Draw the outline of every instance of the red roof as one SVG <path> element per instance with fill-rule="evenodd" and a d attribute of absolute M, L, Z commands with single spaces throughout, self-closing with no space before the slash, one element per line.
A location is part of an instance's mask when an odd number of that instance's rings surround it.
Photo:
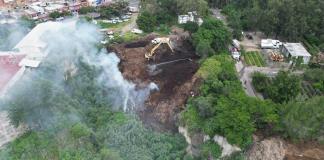
<path fill-rule="evenodd" d="M 0 55 L 0 92 L 6 85 L 14 76 L 19 70 L 21 67 L 19 66 L 19 62 L 26 56 L 24 55 Z"/>

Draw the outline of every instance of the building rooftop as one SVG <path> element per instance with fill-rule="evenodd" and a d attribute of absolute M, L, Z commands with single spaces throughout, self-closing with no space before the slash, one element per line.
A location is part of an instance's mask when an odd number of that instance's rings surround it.
<path fill-rule="evenodd" d="M 2 91 L 11 80 L 22 67 L 20 66 L 19 65 L 20 61 L 26 56 L 24 55 L 13 55 L 9 54 L 11 55 L 0 55 L 0 91 Z"/>
<path fill-rule="evenodd" d="M 310 57 L 311 55 L 305 48 L 301 43 L 284 43 L 284 46 L 288 51 L 291 55 L 291 56 L 295 56 L 293 57 L 297 56 Z"/>

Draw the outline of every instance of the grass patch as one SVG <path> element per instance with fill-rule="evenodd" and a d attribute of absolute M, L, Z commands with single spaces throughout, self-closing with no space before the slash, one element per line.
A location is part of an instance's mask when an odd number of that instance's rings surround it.
<path fill-rule="evenodd" d="M 131 21 L 124 22 L 113 24 L 115 23 L 108 23 L 104 22 L 101 20 L 97 20 L 97 25 L 101 28 L 119 28 L 124 26 L 130 23 Z"/>
<path fill-rule="evenodd" d="M 250 66 L 254 66 L 263 67 L 265 66 L 265 63 L 261 56 L 260 52 L 256 52 L 254 51 L 252 52 L 248 52 L 244 53 L 244 55 L 245 63 Z"/>

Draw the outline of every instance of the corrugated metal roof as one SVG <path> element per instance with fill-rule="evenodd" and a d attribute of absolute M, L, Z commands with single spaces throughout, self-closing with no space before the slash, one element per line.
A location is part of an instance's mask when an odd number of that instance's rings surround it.
<path fill-rule="evenodd" d="M 285 42 L 284 47 L 287 49 L 291 56 L 298 57 L 298 56 L 305 57 L 310 57 L 311 55 L 305 48 L 301 43 L 286 43 Z"/>

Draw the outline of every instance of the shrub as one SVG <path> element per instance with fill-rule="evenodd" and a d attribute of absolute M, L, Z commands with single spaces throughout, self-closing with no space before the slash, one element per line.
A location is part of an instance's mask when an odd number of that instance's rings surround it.
<path fill-rule="evenodd" d="M 154 29 L 156 25 L 157 21 L 156 22 L 156 17 L 152 14 L 146 11 L 145 11 L 141 13 L 138 18 L 136 22 L 137 22 L 138 27 L 145 32 L 152 32 Z"/>
<path fill-rule="evenodd" d="M 212 157 L 214 159 L 218 159 L 221 155 L 222 151 L 220 146 L 211 140 L 210 140 L 206 142 L 201 146 L 201 152 L 202 158 L 206 159 L 210 159 Z"/>

